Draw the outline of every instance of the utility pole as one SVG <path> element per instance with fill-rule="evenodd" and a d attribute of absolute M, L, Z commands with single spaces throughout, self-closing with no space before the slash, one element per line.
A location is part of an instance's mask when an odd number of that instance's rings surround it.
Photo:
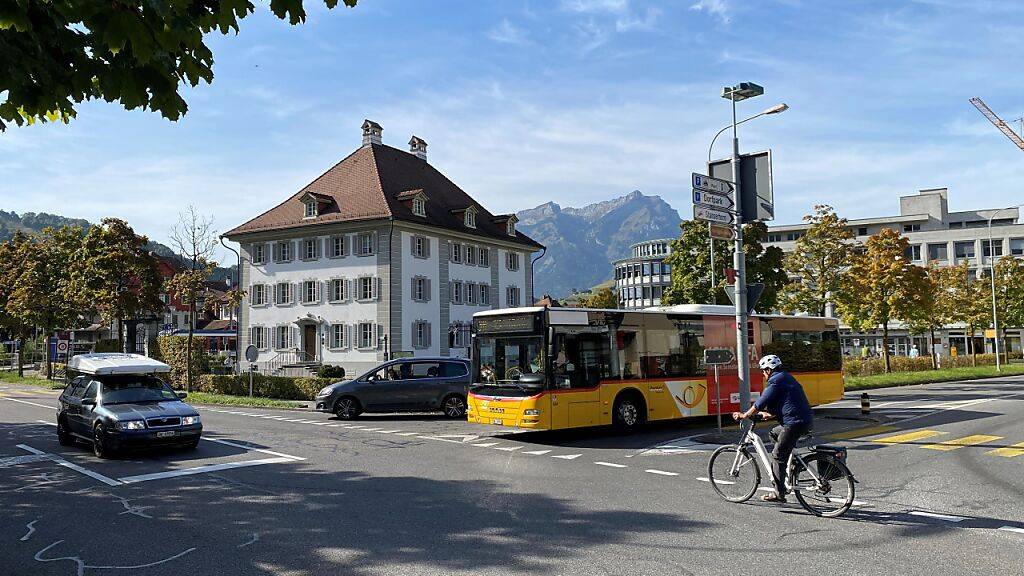
<path fill-rule="evenodd" d="M 735 291 L 735 312 L 737 328 L 737 364 L 739 389 L 740 411 L 746 411 L 750 405 L 750 375 L 748 344 L 747 310 L 746 303 L 745 256 L 743 250 L 743 225 L 742 210 L 737 210 L 736 219 L 734 250 L 734 268 L 736 272 L 734 287 Z M 741 206 L 741 177 L 739 144 L 736 119 L 736 91 L 734 87 L 729 93 L 732 108 L 733 130 L 733 141 L 731 162 L 734 191 L 734 198 L 737 207 Z"/>

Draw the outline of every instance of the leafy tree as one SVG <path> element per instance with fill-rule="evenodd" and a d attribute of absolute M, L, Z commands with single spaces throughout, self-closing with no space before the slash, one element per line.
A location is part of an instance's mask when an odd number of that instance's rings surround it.
<path fill-rule="evenodd" d="M 938 285 L 937 296 L 940 308 L 950 323 L 962 323 L 966 325 L 970 351 L 972 355 L 972 365 L 976 365 L 977 350 L 972 340 L 979 328 L 987 325 L 991 317 L 990 302 L 987 284 L 976 280 L 966 261 L 958 265 L 947 267 L 941 270 L 937 280 Z"/>
<path fill-rule="evenodd" d="M 100 225 L 89 230 L 82 243 L 81 264 L 76 270 L 76 283 L 84 288 L 84 295 L 104 321 L 112 325 L 116 322 L 120 328 L 126 320 L 147 313 L 154 313 L 164 308 L 159 296 L 162 283 L 156 260 L 145 248 L 147 241 L 146 237 L 137 235 L 125 221 L 113 218 L 105 218 Z M 118 340 L 123 342 L 123 334 L 118 334 Z"/>
<path fill-rule="evenodd" d="M 31 333 L 34 326 L 26 319 L 25 315 L 18 313 L 13 302 L 17 300 L 13 296 L 19 285 L 21 273 L 25 266 L 32 251 L 30 237 L 19 231 L 15 231 L 11 239 L 0 244 L 0 327 L 11 335 L 18 343 L 18 375 L 23 376 L 25 342 Z"/>
<path fill-rule="evenodd" d="M 843 272 L 836 298 L 838 313 L 848 325 L 859 330 L 872 330 L 881 325 L 883 336 L 883 355 L 886 374 L 891 371 L 891 362 L 888 345 L 890 322 L 911 316 L 909 312 L 914 306 L 915 295 L 911 293 L 919 272 L 906 260 L 905 251 L 908 244 L 907 240 L 891 229 L 884 229 L 867 240 L 864 252 L 853 257 L 850 267 Z"/>
<path fill-rule="evenodd" d="M 610 286 L 601 286 L 594 289 L 594 291 L 580 302 L 581 307 L 587 308 L 604 309 L 614 309 L 618 306 L 616 295 Z"/>
<path fill-rule="evenodd" d="M 842 273 L 849 264 L 853 253 L 853 234 L 847 227 L 847 220 L 837 216 L 832 207 L 827 205 L 815 205 L 813 214 L 807 215 L 802 219 L 810 225 L 805 234 L 797 239 L 794 250 L 785 256 L 785 270 L 793 280 L 786 286 L 781 301 L 781 309 L 788 313 L 802 311 L 825 317 L 827 305 L 839 287 Z"/>
<path fill-rule="evenodd" d="M 1006 350 L 1005 343 L 1005 327 L 1017 327 L 1024 326 L 1024 260 L 1008 255 L 999 259 L 995 266 L 996 306 L 999 322 L 1000 338 L 1004 354 Z"/>
<path fill-rule="evenodd" d="M 177 90 L 186 82 L 193 87 L 213 80 L 213 53 L 205 42 L 207 32 L 238 33 L 241 20 L 255 10 L 251 0 L 181 0 L 172 2 L 140 0 L 83 1 L 77 0 L 9 0 L 0 4 L 0 60 L 6 64 L 0 70 L 0 132 L 6 127 L 3 121 L 31 124 L 38 120 L 67 122 L 76 115 L 75 104 L 101 98 L 109 102 L 118 101 L 125 109 L 148 108 L 174 121 L 187 111 L 187 105 Z M 304 0 L 270 0 L 271 12 L 295 25 L 305 20 Z M 335 7 L 339 0 L 324 0 L 329 9 Z M 355 7 L 357 0 L 343 0 L 346 6 Z"/>
<path fill-rule="evenodd" d="M 188 307 L 189 317 L 186 348 L 187 358 L 186 388 L 191 393 L 194 379 L 193 366 L 191 359 L 193 336 L 197 319 L 197 309 L 199 302 L 205 299 L 208 291 L 205 282 L 213 272 L 213 267 L 209 262 L 215 251 L 217 239 L 211 219 L 200 216 L 195 207 L 190 205 L 185 211 L 179 214 L 179 220 L 172 230 L 170 235 L 172 242 L 185 262 L 186 269 L 176 274 L 168 283 L 168 291 L 177 295 Z"/>
<path fill-rule="evenodd" d="M 935 329 L 943 325 L 936 296 L 937 288 L 932 274 L 933 268 L 926 268 L 911 264 L 905 271 L 903 291 L 906 297 L 900 310 L 897 310 L 898 319 L 904 323 L 910 334 L 929 334 L 928 347 L 933 369 L 938 368 L 933 346 Z"/>
<path fill-rule="evenodd" d="M 711 270 L 711 252 L 709 244 L 709 226 L 705 221 L 682 221 L 680 237 L 672 241 L 672 252 L 665 260 L 671 267 L 671 285 L 666 288 L 662 301 L 665 305 L 696 303 L 729 304 L 729 300 L 725 293 L 726 280 L 724 269 L 733 265 L 733 242 L 720 240 L 714 241 L 714 270 Z M 765 288 L 757 307 L 763 310 L 770 310 L 776 307 L 779 293 L 787 280 L 783 267 L 783 252 L 777 247 L 764 248 L 763 241 L 767 239 L 767 227 L 763 222 L 744 224 L 744 249 L 748 283 L 765 283 Z M 715 289 L 711 288 L 711 273 L 715 275 Z"/>

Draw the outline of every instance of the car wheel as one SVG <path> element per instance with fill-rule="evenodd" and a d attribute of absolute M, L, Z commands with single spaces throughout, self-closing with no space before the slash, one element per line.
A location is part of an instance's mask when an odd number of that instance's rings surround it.
<path fill-rule="evenodd" d="M 614 427 L 622 432 L 627 433 L 636 431 L 643 425 L 645 415 L 643 409 L 643 405 L 636 394 L 624 394 L 618 398 L 614 404 L 612 418 Z"/>
<path fill-rule="evenodd" d="M 442 411 L 448 418 L 457 419 L 464 418 L 466 414 L 466 401 L 461 395 L 455 394 L 451 394 L 442 401 Z"/>
<path fill-rule="evenodd" d="M 349 397 L 343 397 L 338 399 L 335 405 L 335 414 L 339 419 L 346 420 L 351 420 L 356 418 L 362 411 L 360 404 L 355 398 Z"/>
<path fill-rule="evenodd" d="M 58 418 L 57 429 L 57 433 L 59 444 L 63 446 L 71 446 L 75 444 L 75 438 L 68 429 L 66 416 L 62 416 Z"/>
<path fill-rule="evenodd" d="M 186 450 L 196 450 L 200 442 L 199 438 L 195 440 L 190 442 L 184 445 L 183 448 Z"/>
<path fill-rule="evenodd" d="M 99 458 L 107 459 L 113 457 L 113 452 L 110 447 L 106 438 L 106 433 L 104 425 L 102 423 L 98 423 L 94 428 L 93 449 L 95 455 Z"/>

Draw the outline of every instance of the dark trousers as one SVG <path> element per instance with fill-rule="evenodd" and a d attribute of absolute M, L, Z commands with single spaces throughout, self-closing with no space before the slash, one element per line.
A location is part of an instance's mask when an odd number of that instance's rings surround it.
<path fill-rule="evenodd" d="M 772 469 L 776 493 L 782 496 L 786 494 L 785 485 L 787 466 L 790 456 L 800 437 L 808 431 L 810 427 L 806 424 L 796 424 L 792 425 L 779 425 L 773 428 L 769 434 L 774 443 Z"/>

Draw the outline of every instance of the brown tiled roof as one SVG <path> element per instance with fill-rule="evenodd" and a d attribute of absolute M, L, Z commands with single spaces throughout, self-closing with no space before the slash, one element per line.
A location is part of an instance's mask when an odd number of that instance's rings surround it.
<path fill-rule="evenodd" d="M 407 152 L 380 143 L 361 147 L 279 205 L 226 233 L 228 237 L 257 232 L 288 229 L 326 223 L 393 218 L 400 221 L 419 222 L 484 237 L 518 242 L 539 249 L 543 246 L 519 231 L 514 239 L 507 235 L 504 227 L 493 220 L 507 219 L 510 215 L 493 216 L 461 189 L 427 162 Z M 335 201 L 314 219 L 304 219 L 304 206 L 297 200 L 306 192 L 330 196 Z M 408 192 L 423 190 L 430 200 L 426 204 L 426 218 L 414 215 L 410 207 L 400 200 L 409 198 Z M 476 206 L 480 213 L 476 229 L 466 228 L 462 220 L 451 211 L 462 210 L 471 205 Z"/>

